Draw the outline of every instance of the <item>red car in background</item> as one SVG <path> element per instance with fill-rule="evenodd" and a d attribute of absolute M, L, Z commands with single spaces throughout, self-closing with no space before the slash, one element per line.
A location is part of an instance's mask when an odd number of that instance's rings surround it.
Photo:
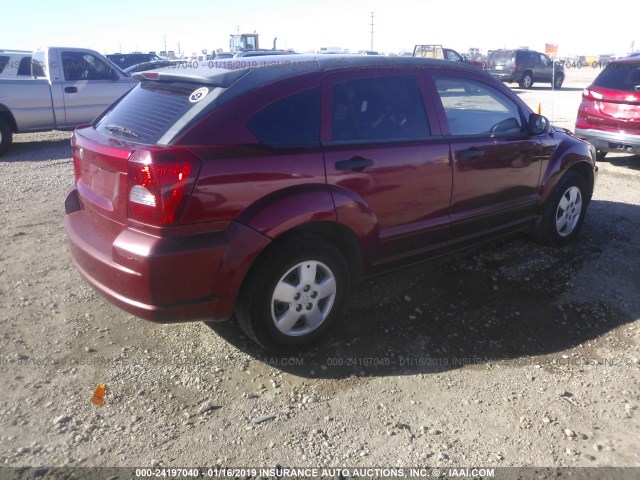
<path fill-rule="evenodd" d="M 219 321 L 235 317 L 246 334 L 269 351 L 304 347 L 318 340 L 339 317 L 351 287 L 360 276 L 454 251 L 507 234 L 526 230 L 546 244 L 565 245 L 578 235 L 592 194 L 596 171 L 593 147 L 538 115 L 502 83 L 478 69 L 447 61 L 397 57 L 321 55 L 316 57 L 284 56 L 229 60 L 229 69 L 157 70 L 135 74 L 142 82 L 91 124 L 77 129 L 73 138 L 73 163 L 76 180 L 65 201 L 65 223 L 72 261 L 87 281 L 102 295 L 125 310 L 146 319 L 163 322 L 198 320 Z"/>
<path fill-rule="evenodd" d="M 598 159 L 603 159 L 608 152 L 616 152 L 634 154 L 640 154 L 640 57 L 635 56 L 611 61 L 590 86 L 583 90 L 581 103 L 578 110 L 575 132 L 577 136 L 588 141 L 596 147 Z"/>

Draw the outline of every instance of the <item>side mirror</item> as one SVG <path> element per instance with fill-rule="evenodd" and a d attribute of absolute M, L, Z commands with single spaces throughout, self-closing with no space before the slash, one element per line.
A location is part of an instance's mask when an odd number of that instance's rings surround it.
<path fill-rule="evenodd" d="M 636 85 L 634 88 L 634 89 L 636 92 L 640 92 L 640 85 Z"/>
<path fill-rule="evenodd" d="M 549 120 L 545 117 L 538 114 L 532 113 L 529 118 L 528 128 L 529 126 L 529 132 L 532 136 L 541 135 L 549 132 L 551 127 Z"/>

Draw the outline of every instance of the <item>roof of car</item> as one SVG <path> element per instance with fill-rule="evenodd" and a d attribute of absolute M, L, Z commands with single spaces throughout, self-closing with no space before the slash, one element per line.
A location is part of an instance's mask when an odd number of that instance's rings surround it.
<path fill-rule="evenodd" d="M 609 63 L 636 63 L 640 62 L 640 56 L 630 56 L 626 57 L 612 60 L 609 61 Z"/>
<path fill-rule="evenodd" d="M 477 68 L 461 63 L 437 59 L 430 59 L 411 57 L 394 57 L 363 55 L 295 55 L 278 55 L 212 60 L 185 65 L 180 68 L 159 69 L 151 76 L 134 72 L 133 76 L 141 80 L 188 81 L 215 85 L 224 87 L 248 73 L 253 71 L 258 72 L 263 83 L 301 74 L 323 71 L 346 69 L 362 69 L 378 67 L 383 67 L 390 70 L 435 67 L 443 67 L 478 72 Z"/>

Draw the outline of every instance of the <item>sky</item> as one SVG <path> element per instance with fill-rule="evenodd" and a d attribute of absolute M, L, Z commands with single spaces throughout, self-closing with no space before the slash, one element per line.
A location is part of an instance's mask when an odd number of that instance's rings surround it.
<path fill-rule="evenodd" d="M 160 2 L 156 0 L 111 0 L 107 2 L 92 2 L 88 0 L 3 0 L 0 10 L 0 49 L 32 50 L 46 46 L 89 47 L 101 53 L 160 51 L 166 49 L 188 53 L 219 49 L 228 50 L 230 33 L 260 33 L 261 48 L 271 48 L 274 37 L 278 37 L 277 48 L 290 48 L 302 52 L 328 47 L 350 48 L 351 52 L 371 48 L 371 12 L 374 12 L 373 50 L 389 53 L 412 51 L 415 44 L 440 44 L 465 54 L 470 47 L 480 48 L 484 53 L 489 49 L 524 47 L 544 51 L 545 43 L 558 44 L 561 56 L 576 55 L 623 54 L 629 52 L 633 41 L 635 50 L 640 50 L 640 0 L 613 0 L 602 2 L 503 2 L 495 0 L 455 0 L 443 1 L 421 0 L 323 0 L 315 2 L 300 0 L 181 0 L 177 2 Z"/>

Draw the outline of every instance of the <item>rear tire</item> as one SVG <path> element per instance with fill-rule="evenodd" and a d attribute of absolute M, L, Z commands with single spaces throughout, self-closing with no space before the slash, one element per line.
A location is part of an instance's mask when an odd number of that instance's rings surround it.
<path fill-rule="evenodd" d="M 295 350 L 310 346 L 324 336 L 337 320 L 347 297 L 350 285 L 349 271 L 345 258 L 337 248 L 315 235 L 302 234 L 280 241 L 259 258 L 244 283 L 236 303 L 235 316 L 242 330 L 254 341 L 269 351 L 276 352 Z"/>
<path fill-rule="evenodd" d="M 561 246 L 569 243 L 575 239 L 582 226 L 590 196 L 587 190 L 585 179 L 575 171 L 568 171 L 560 180 L 552 193 L 543 206 L 543 211 L 535 230 L 534 236 L 537 241 L 544 244 Z"/>
<path fill-rule="evenodd" d="M 520 89 L 521 88 L 525 89 L 529 89 L 532 87 L 533 83 L 533 76 L 531 72 L 530 71 L 526 71 L 523 75 L 523 76 L 519 82 Z"/>
<path fill-rule="evenodd" d="M 4 118 L 0 117 L 0 156 L 4 155 L 9 148 L 12 143 L 12 131 L 10 126 Z"/>
<path fill-rule="evenodd" d="M 553 85 L 555 89 L 561 89 L 564 80 L 564 76 L 561 74 L 559 74 L 555 76 L 554 83 Z"/>
<path fill-rule="evenodd" d="M 606 157 L 608 152 L 600 150 L 596 150 L 596 160 L 599 161 L 603 161 L 605 157 Z"/>

